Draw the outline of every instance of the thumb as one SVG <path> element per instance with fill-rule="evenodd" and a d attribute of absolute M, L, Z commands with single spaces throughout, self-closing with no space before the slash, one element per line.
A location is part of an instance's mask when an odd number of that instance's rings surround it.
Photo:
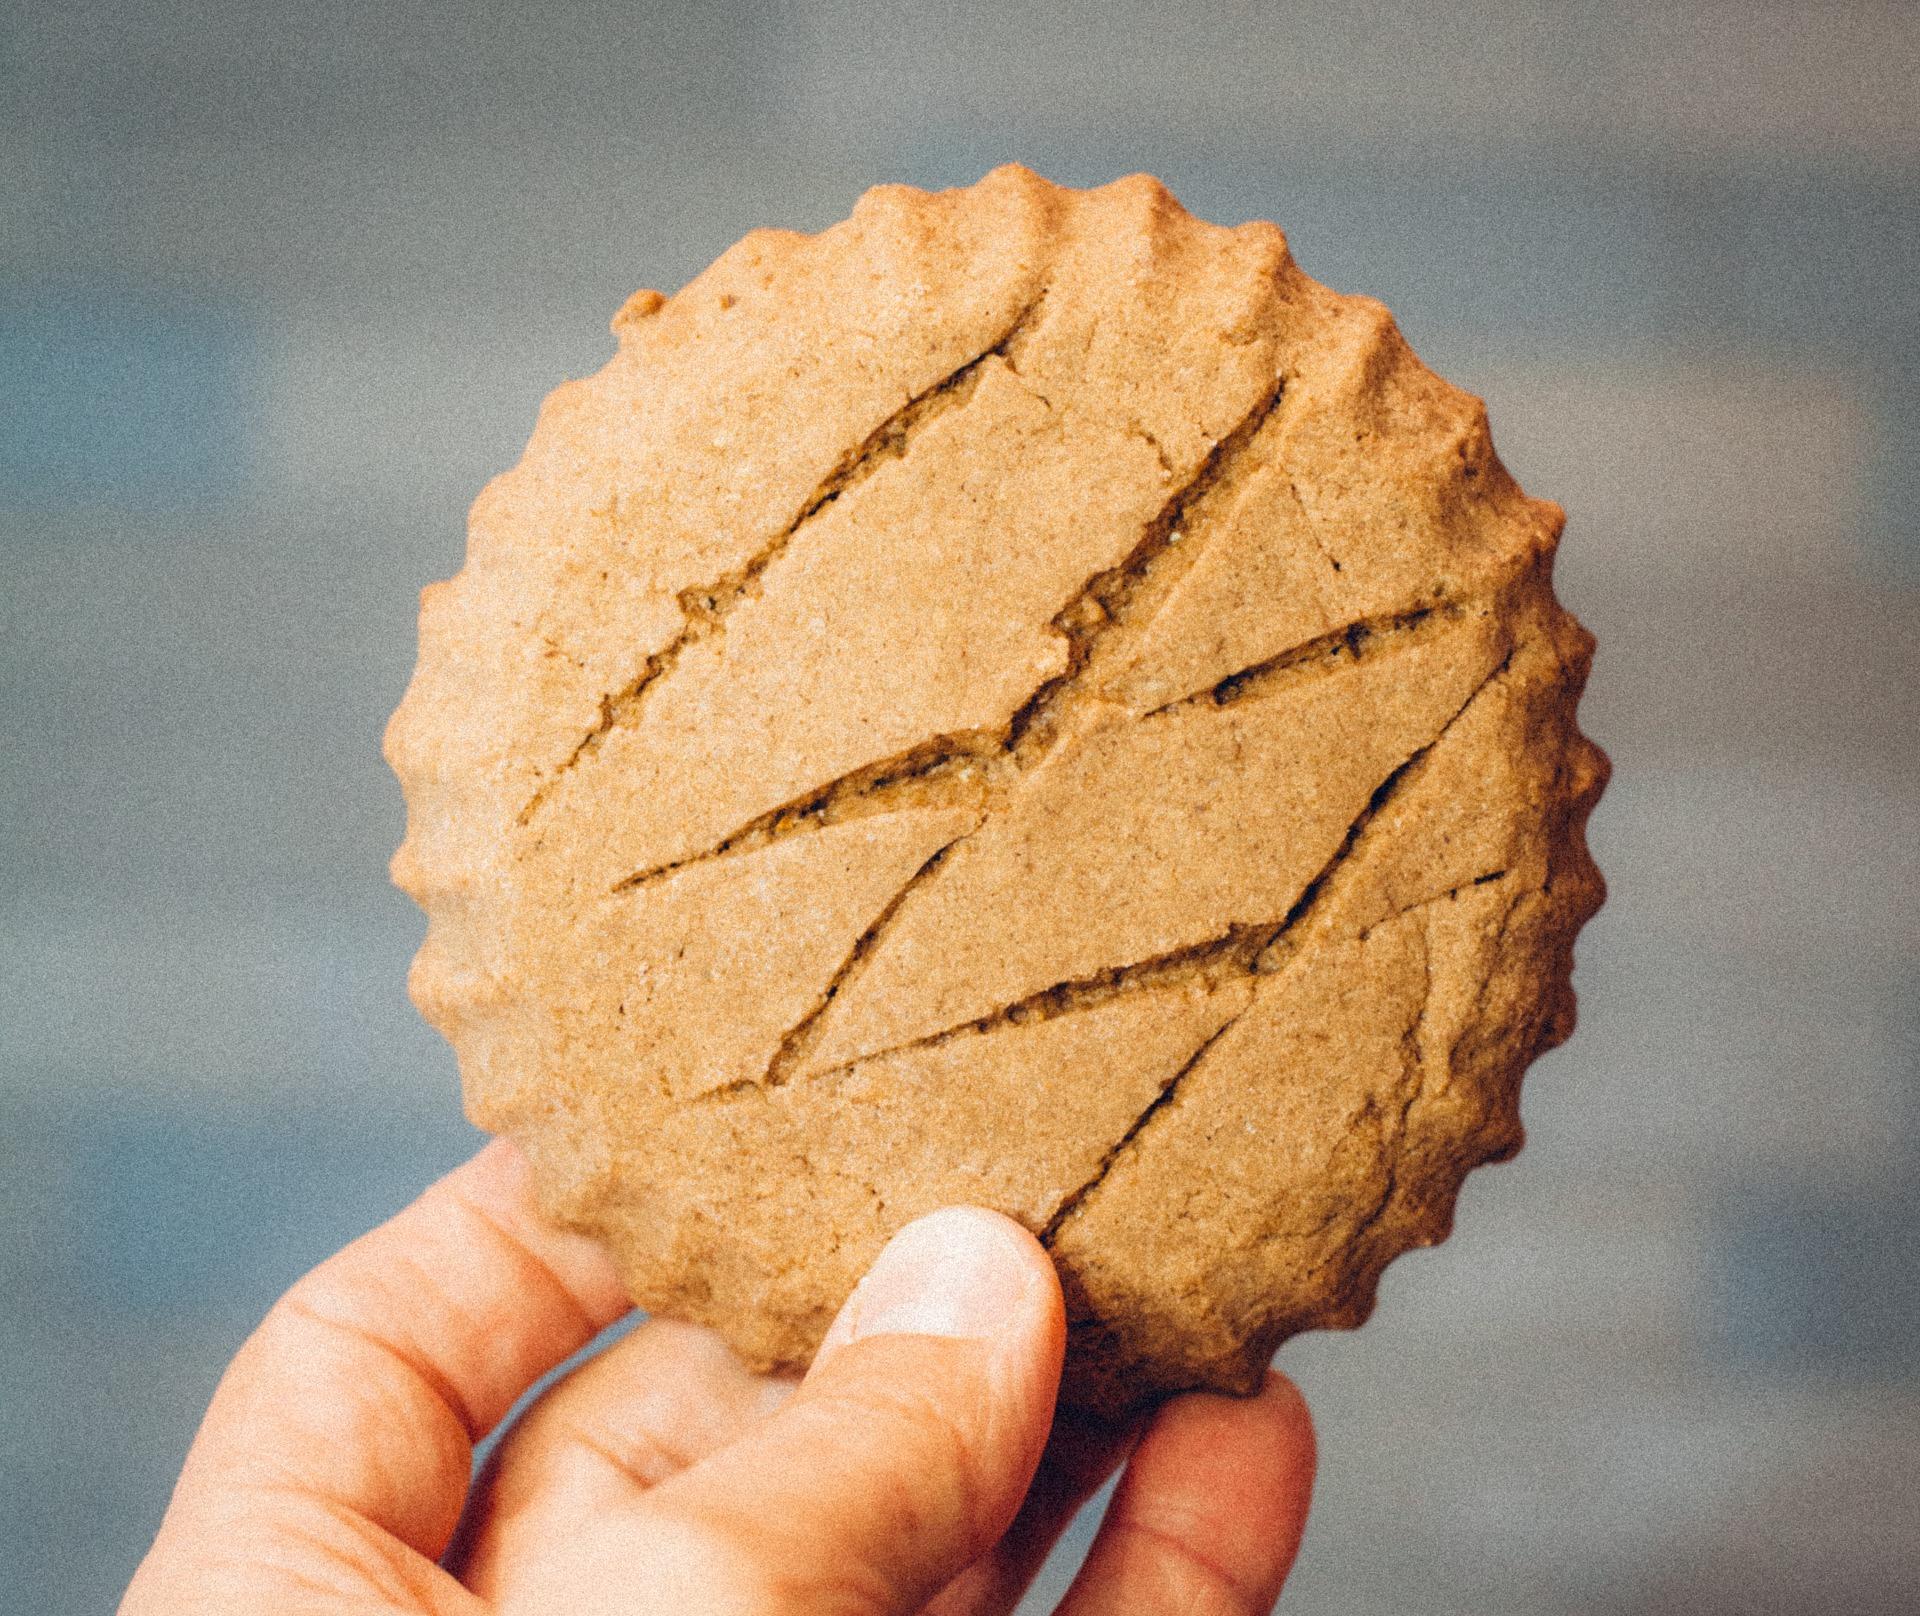
<path fill-rule="evenodd" d="M 810 1374 L 780 1411 L 745 1437 L 647 1494 L 648 1508 L 701 1543 L 710 1576 L 716 1558 L 742 1609 L 886 1616 L 913 1611 L 1000 1538 L 1018 1509 L 1046 1443 L 1062 1363 L 1065 1329 L 1061 1291 L 1046 1252 L 1021 1226 L 993 1212 L 956 1207 L 926 1216 L 898 1232 L 832 1324 Z M 714 1582 L 706 1580 L 705 1600 L 688 1608 L 713 1608 Z"/>

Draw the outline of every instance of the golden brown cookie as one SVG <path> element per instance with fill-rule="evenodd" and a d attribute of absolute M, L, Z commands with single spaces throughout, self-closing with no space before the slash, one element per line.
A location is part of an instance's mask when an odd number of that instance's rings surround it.
<path fill-rule="evenodd" d="M 1573 719 L 1592 644 L 1551 593 L 1559 508 L 1524 496 L 1493 455 L 1483 407 L 1420 366 L 1379 304 L 1332 293 L 1298 271 L 1273 225 L 1208 226 L 1145 176 L 1075 193 L 1013 166 L 953 193 L 881 187 L 822 235 L 754 232 L 672 299 L 643 291 L 617 315 L 615 359 L 549 397 L 523 461 L 479 497 L 464 570 L 423 594 L 419 672 L 387 735 L 410 815 L 394 875 L 431 918 L 411 987 L 458 1052 L 470 1115 L 526 1147 L 552 1213 L 607 1240 L 641 1306 L 714 1325 L 756 1366 L 800 1364 L 891 1230 L 949 1202 L 997 1206 L 1039 1233 L 1059 1262 L 1073 1326 L 1067 1397 L 1110 1410 L 1172 1387 L 1248 1388 L 1285 1335 L 1362 1320 L 1391 1257 L 1444 1236 L 1463 1174 L 1518 1147 L 1517 1086 L 1528 1061 L 1572 1028 L 1571 942 L 1603 895 L 1582 834 L 1606 764 Z"/>

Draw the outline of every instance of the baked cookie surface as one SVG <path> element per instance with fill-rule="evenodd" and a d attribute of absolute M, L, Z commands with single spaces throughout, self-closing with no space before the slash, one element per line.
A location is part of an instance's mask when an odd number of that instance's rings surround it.
<path fill-rule="evenodd" d="M 1287 1334 L 1362 1320 L 1389 1259 L 1443 1237 L 1465 1172 L 1519 1147 L 1518 1082 L 1529 1061 L 1572 1029 L 1571 943 L 1603 895 L 1582 834 L 1606 764 L 1573 719 L 1592 644 L 1551 593 L 1559 508 L 1526 498 L 1494 457 L 1483 407 L 1420 366 L 1379 304 L 1330 292 L 1298 271 L 1273 225 L 1207 226 L 1143 176 L 1076 193 L 1012 167 L 954 193 L 881 187 L 820 236 L 754 232 L 672 299 L 641 292 L 615 318 L 615 359 L 548 398 L 524 458 L 475 502 L 464 569 L 423 594 L 419 669 L 387 735 L 410 815 L 394 876 L 430 916 L 410 987 L 458 1053 L 469 1114 L 526 1148 L 552 1215 L 605 1239 L 642 1307 L 714 1325 L 756 1366 L 799 1364 L 893 1229 L 956 1201 L 997 1207 L 1036 1231 L 1055 1254 L 1070 1305 L 1068 1400 L 1110 1410 L 1176 1387 L 1249 1388 Z"/>

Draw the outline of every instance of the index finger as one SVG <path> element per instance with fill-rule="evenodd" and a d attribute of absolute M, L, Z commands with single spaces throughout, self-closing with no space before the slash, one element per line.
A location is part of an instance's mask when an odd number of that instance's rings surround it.
<path fill-rule="evenodd" d="M 223 1377 L 184 1469 L 174 1509 L 222 1511 L 237 1493 L 288 1492 L 366 1521 L 430 1558 L 441 1554 L 456 1524 L 468 1485 L 473 1444 L 503 1418 L 519 1395 L 631 1306 L 609 1259 L 593 1242 L 547 1225 L 535 1205 L 527 1163 L 514 1146 L 497 1140 L 394 1217 L 305 1275 L 275 1304 Z"/>

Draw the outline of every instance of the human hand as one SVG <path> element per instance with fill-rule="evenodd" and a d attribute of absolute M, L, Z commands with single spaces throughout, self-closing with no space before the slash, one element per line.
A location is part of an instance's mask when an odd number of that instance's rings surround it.
<path fill-rule="evenodd" d="M 593 1242 L 551 1229 L 535 1211 L 523 1158 L 498 1142 L 296 1284 L 269 1313 L 222 1378 L 153 1547 L 125 1596 L 120 1616 L 563 1614 L 976 1616 L 1011 1611 L 1061 1529 L 1123 1457 L 1130 1434 L 1053 1412 L 1066 1328 L 1058 1283 L 1042 1247 L 1012 1221 L 974 1209 L 949 1209 L 911 1224 L 894 1239 L 837 1319 L 802 1381 L 750 1376 L 709 1331 L 650 1321 L 549 1389 L 514 1426 L 471 1488 L 472 1448 L 527 1387 L 629 1308 L 610 1262 Z M 1088 1559 L 1060 1609 L 1072 1616 L 1266 1612 L 1296 1553 L 1313 1478 L 1314 1436 L 1300 1394 L 1278 1375 L 1252 1400 L 1190 1395 L 1169 1402 L 1145 1424 Z"/>

